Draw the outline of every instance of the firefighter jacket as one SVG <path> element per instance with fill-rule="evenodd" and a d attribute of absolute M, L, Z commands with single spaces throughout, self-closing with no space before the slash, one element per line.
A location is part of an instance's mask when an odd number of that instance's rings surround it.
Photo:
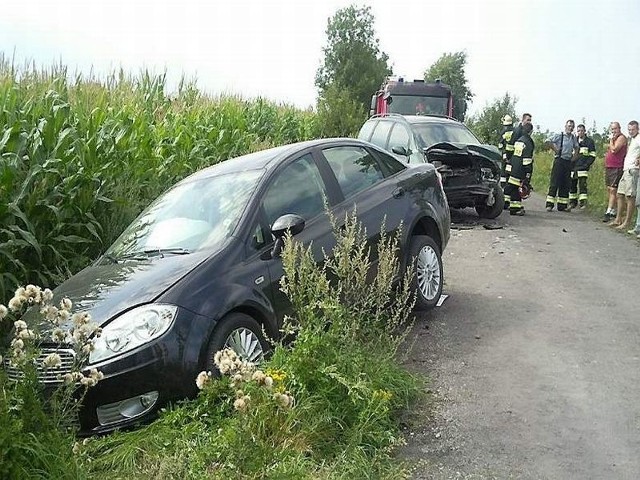
<path fill-rule="evenodd" d="M 596 150 L 594 141 L 590 137 L 586 136 L 582 140 L 578 139 L 578 143 L 579 151 L 577 161 L 576 159 L 574 170 L 584 171 L 588 171 L 591 166 L 594 162 L 596 158 Z"/>
<path fill-rule="evenodd" d="M 507 145 L 510 141 L 512 137 L 513 129 L 513 125 L 506 125 L 502 130 L 499 138 L 498 147 L 504 158 L 506 150 Z"/>
<path fill-rule="evenodd" d="M 508 161 L 514 153 L 514 146 L 516 142 L 522 135 L 522 127 L 520 123 L 519 125 L 512 130 L 511 136 L 505 147 L 507 159 Z"/>
<path fill-rule="evenodd" d="M 533 155 L 535 147 L 534 143 L 530 135 L 522 134 L 515 143 L 514 146 L 513 156 L 511 158 L 511 162 L 512 168 L 509 183 L 518 184 L 525 179 L 527 173 L 532 172 L 533 160 Z M 514 180 L 510 181 L 512 177 Z"/>

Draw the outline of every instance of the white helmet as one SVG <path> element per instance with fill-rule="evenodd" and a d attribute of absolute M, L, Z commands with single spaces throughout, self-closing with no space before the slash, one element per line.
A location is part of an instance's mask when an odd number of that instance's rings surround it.
<path fill-rule="evenodd" d="M 501 120 L 503 125 L 509 125 L 513 124 L 513 121 L 511 116 L 507 114 L 503 116 Z"/>

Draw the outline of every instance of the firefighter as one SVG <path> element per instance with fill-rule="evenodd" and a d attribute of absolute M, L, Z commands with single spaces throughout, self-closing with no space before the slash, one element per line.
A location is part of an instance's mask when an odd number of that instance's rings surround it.
<path fill-rule="evenodd" d="M 521 135 L 514 144 L 513 154 L 510 159 L 511 171 L 504 190 L 505 196 L 509 195 L 510 201 L 509 210 L 511 215 L 517 215 L 521 216 L 525 214 L 521 201 L 521 187 L 531 173 L 533 164 L 533 155 L 535 147 L 531 134 L 534 126 L 530 123 L 521 124 Z"/>
<path fill-rule="evenodd" d="M 501 120 L 503 127 L 499 138 L 498 147 L 501 153 L 502 159 L 502 168 L 500 182 L 503 189 L 506 183 L 506 171 L 507 161 L 506 148 L 510 141 L 512 136 L 513 130 L 513 121 L 511 116 L 507 114 L 503 116 Z"/>
<path fill-rule="evenodd" d="M 596 158 L 596 150 L 594 141 L 586 135 L 586 130 L 584 124 L 577 125 L 578 147 L 578 157 L 575 163 L 572 173 L 572 180 L 569 198 L 571 207 L 574 208 L 579 205 L 580 210 L 586 208 L 588 198 L 587 187 L 589 171 Z"/>
<path fill-rule="evenodd" d="M 549 189 L 546 201 L 546 211 L 551 212 L 556 204 L 558 211 L 565 211 L 570 212 L 572 208 L 569 203 L 569 194 L 571 186 L 571 173 L 578 148 L 578 142 L 573 132 L 575 124 L 573 120 L 566 120 L 564 133 L 556 134 L 547 144 L 554 150 L 555 156 L 550 176 Z"/>
<path fill-rule="evenodd" d="M 531 124 L 532 118 L 531 114 L 527 113 L 523 113 L 520 124 L 513 129 L 510 139 L 505 146 L 506 161 L 505 174 L 505 182 L 506 180 L 505 188 L 508 183 L 508 180 L 512 166 L 510 161 L 514 151 L 514 144 L 522 134 L 522 127 L 527 124 Z M 509 209 L 510 199 L 505 189 L 505 205 L 504 208 L 505 210 Z"/>

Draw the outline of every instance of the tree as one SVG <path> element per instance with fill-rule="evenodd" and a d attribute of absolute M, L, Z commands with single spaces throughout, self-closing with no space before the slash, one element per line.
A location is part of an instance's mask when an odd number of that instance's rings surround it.
<path fill-rule="evenodd" d="M 516 107 L 517 99 L 506 92 L 502 98 L 496 98 L 492 103 L 487 103 L 483 110 L 469 118 L 467 122 L 469 127 L 483 143 L 493 144 L 497 144 L 500 133 L 503 127 L 502 122 L 502 117 L 506 114 L 510 115 L 515 122 L 517 121 L 516 114 Z"/>
<path fill-rule="evenodd" d="M 445 53 L 425 71 L 424 76 L 425 81 L 430 82 L 434 82 L 438 79 L 444 83 L 451 87 L 454 101 L 453 116 L 461 121 L 464 121 L 468 103 L 473 97 L 473 93 L 470 91 L 465 73 L 466 57 L 466 52 L 457 52 L 455 53 Z"/>
<path fill-rule="evenodd" d="M 366 117 L 366 111 L 359 102 L 350 97 L 348 92 L 338 88 L 336 84 L 331 84 L 325 90 L 322 96 L 319 98 L 317 108 L 317 132 L 320 137 L 324 138 L 345 136 L 348 137 L 356 136 Z"/>
<path fill-rule="evenodd" d="M 327 46 L 323 48 L 324 60 L 317 72 L 315 83 L 319 90 L 319 98 L 326 100 L 331 85 L 333 91 L 347 92 L 347 97 L 359 103 L 364 111 L 368 111 L 371 97 L 379 87 L 386 76 L 391 74 L 391 69 L 388 64 L 388 55 L 380 51 L 379 41 L 376 37 L 374 29 L 374 17 L 369 6 L 358 8 L 352 5 L 336 12 L 333 17 L 329 19 L 326 32 L 327 36 Z"/>

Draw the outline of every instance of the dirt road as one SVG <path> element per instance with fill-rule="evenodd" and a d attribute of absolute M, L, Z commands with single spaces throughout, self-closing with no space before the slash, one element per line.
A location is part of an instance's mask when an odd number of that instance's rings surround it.
<path fill-rule="evenodd" d="M 482 222 L 471 212 L 454 216 L 454 221 L 476 225 L 455 225 L 444 259 L 447 299 L 441 307 L 419 318 L 415 327 L 416 341 L 407 363 L 411 369 L 431 375 L 435 405 L 420 405 L 406 430 L 409 442 L 400 454 L 409 461 L 418 461 L 414 478 L 525 479 L 640 479 L 640 241 L 615 231 L 582 211 L 545 213 L 541 197 L 526 200 L 527 216 L 515 218 L 503 213 L 496 221 Z M 503 229 L 487 230 L 482 223 L 504 225 Z"/>

